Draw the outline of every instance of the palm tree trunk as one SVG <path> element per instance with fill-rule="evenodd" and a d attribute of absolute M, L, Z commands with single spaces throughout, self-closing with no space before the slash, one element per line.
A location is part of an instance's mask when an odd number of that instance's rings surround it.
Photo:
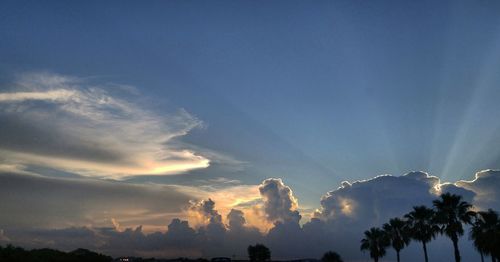
<path fill-rule="evenodd" d="M 398 250 L 396 250 L 397 254 L 397 262 L 400 262 L 400 251 Z"/>
<path fill-rule="evenodd" d="M 491 255 L 492 262 L 496 262 L 496 260 L 494 256 L 495 255 Z"/>
<path fill-rule="evenodd" d="M 425 259 L 425 262 L 428 262 L 429 261 L 428 258 L 427 250 L 426 246 L 426 242 L 423 241 L 422 244 L 423 242 L 423 247 Z"/>
<path fill-rule="evenodd" d="M 452 240 L 453 242 L 454 250 L 455 260 L 456 262 L 460 262 L 461 259 L 459 250 L 458 245 L 458 237 L 454 237 Z"/>
<path fill-rule="evenodd" d="M 378 257 L 374 257 L 374 262 L 378 262 Z"/>
<path fill-rule="evenodd" d="M 478 252 L 480 253 L 481 261 L 482 262 L 484 262 L 484 257 L 483 252 Z"/>

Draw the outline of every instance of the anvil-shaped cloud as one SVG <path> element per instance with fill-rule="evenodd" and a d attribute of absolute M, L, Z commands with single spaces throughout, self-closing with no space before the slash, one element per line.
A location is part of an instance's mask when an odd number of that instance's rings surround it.
<path fill-rule="evenodd" d="M 182 109 L 160 114 L 149 109 L 140 100 L 135 89 L 92 83 L 80 78 L 43 73 L 23 75 L 3 89 L 8 91 L 0 93 L 0 120 L 2 124 L 0 131 L 0 160 L 6 165 L 35 165 L 48 167 L 75 173 L 86 176 L 105 177 L 117 179 L 129 176 L 175 174 L 195 169 L 208 167 L 211 160 L 198 154 L 191 149 L 181 147 L 173 140 L 185 135 L 191 130 L 201 125 L 201 121 Z"/>

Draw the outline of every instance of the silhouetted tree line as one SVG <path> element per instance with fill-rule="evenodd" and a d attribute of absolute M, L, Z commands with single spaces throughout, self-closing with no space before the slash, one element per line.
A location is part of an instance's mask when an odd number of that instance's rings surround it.
<path fill-rule="evenodd" d="M 461 196 L 448 193 L 444 193 L 437 199 L 433 201 L 433 207 L 431 208 L 424 206 L 415 206 L 412 211 L 400 218 L 392 218 L 380 228 L 374 227 L 364 232 L 364 237 L 361 241 L 361 250 L 368 250 L 372 259 L 376 262 L 386 254 L 386 248 L 390 246 L 396 251 L 398 262 L 400 261 L 400 252 L 404 247 L 408 246 L 411 240 L 422 243 L 425 261 L 429 262 L 427 251 L 427 244 L 439 234 L 447 236 L 452 241 L 453 245 L 455 261 L 460 262 L 461 259 L 458 244 L 459 239 L 464 233 L 464 229 L 463 225 L 471 225 L 470 229 L 469 236 L 481 257 L 481 261 L 484 262 L 484 256 L 487 255 L 491 256 L 492 262 L 500 262 L 500 221 L 497 213 L 492 210 L 474 212 L 470 203 L 463 201 Z"/>
<path fill-rule="evenodd" d="M 19 247 L 15 247 L 11 245 L 8 245 L 5 247 L 0 246 L 0 261 L 17 262 L 48 262 L 46 261 L 55 262 L 85 262 L 89 261 L 98 262 L 106 262 L 113 261 L 111 257 L 100 254 L 84 249 L 79 249 L 69 252 L 64 252 L 47 248 L 41 249 L 26 250 Z"/>
<path fill-rule="evenodd" d="M 270 261 L 271 259 L 271 252 L 269 248 L 262 244 L 257 244 L 254 246 L 250 245 L 247 250 L 248 252 L 249 260 L 252 262 L 259 262 Z M 341 257 L 338 253 L 331 251 L 329 251 L 325 253 L 321 259 L 322 262 L 343 262 L 342 258 Z"/>

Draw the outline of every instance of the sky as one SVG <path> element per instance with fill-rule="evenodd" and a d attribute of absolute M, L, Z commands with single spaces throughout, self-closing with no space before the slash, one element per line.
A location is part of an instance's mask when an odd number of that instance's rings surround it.
<path fill-rule="evenodd" d="M 3 1 L 0 13 L 0 191 L 0 243 L 7 241 L 33 247 L 51 245 L 62 250 L 84 245 L 120 256 L 132 245 L 140 255 L 175 256 L 210 256 L 235 251 L 239 257 L 248 243 L 237 237 L 248 234 L 248 239 L 269 243 L 282 258 L 317 257 L 329 248 L 341 248 L 352 261 L 368 257 L 357 250 L 362 231 L 390 216 L 400 216 L 417 204 L 428 204 L 442 191 L 460 192 L 479 208 L 500 207 L 495 197 L 500 185 L 500 137 L 500 87 L 500 4 L 494 0 L 474 1 L 188 1 L 96 1 L 74 2 Z M 302 248 L 303 243 L 288 243 L 286 237 L 298 233 L 304 239 L 318 239 L 321 226 L 351 242 Z M 295 255 L 282 251 L 297 244 Z M 213 247 L 214 242 L 238 244 Z M 117 243 L 126 237 L 131 242 Z M 340 230 L 348 225 L 353 231 Z M 394 199 L 383 198 L 392 193 Z"/>

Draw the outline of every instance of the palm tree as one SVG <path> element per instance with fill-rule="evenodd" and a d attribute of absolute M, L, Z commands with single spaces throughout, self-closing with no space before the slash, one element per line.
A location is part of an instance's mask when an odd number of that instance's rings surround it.
<path fill-rule="evenodd" d="M 433 201 L 433 204 L 436 210 L 436 223 L 440 225 L 441 233 L 443 233 L 451 239 L 453 243 L 455 259 L 456 262 L 461 262 L 460 254 L 458 244 L 459 237 L 464 234 L 463 224 L 471 224 L 473 216 L 473 212 L 471 211 L 472 205 L 462 200 L 462 196 L 446 193 L 441 195 L 439 199 Z"/>
<path fill-rule="evenodd" d="M 374 259 L 375 262 L 378 262 L 378 259 L 384 256 L 386 252 L 385 248 L 389 245 L 389 242 L 384 231 L 379 228 L 372 227 L 371 229 L 364 232 L 365 238 L 361 240 L 361 245 L 360 250 L 370 250 L 370 257 Z"/>
<path fill-rule="evenodd" d="M 479 212 L 475 214 L 475 219 L 474 223 L 473 223 L 469 233 L 469 239 L 472 240 L 475 247 L 478 251 L 480 253 L 481 261 L 482 262 L 484 262 L 484 255 L 488 255 L 488 251 L 486 247 L 486 245 L 483 228 L 484 229 L 482 218 L 482 217 L 479 213 Z"/>
<path fill-rule="evenodd" d="M 481 261 L 483 261 L 483 255 L 491 255 L 492 261 L 495 262 L 497 254 L 497 248 L 500 244 L 499 232 L 500 226 L 500 222 L 498 214 L 494 210 L 489 209 L 488 211 L 481 211 L 476 213 L 475 220 L 470 230 L 470 238 L 473 242 L 476 248 L 481 254 Z"/>
<path fill-rule="evenodd" d="M 392 246 L 397 254 L 397 261 L 400 262 L 400 252 L 404 247 L 408 245 L 410 241 L 410 237 L 406 221 L 399 218 L 395 218 L 388 220 L 390 221 L 382 226 Z"/>
<path fill-rule="evenodd" d="M 410 233 L 410 237 L 422 243 L 424 252 L 425 262 L 429 262 L 426 244 L 436 237 L 436 236 L 439 231 L 439 227 L 434 224 L 435 211 L 425 206 L 415 206 L 411 212 L 405 215 L 406 220 L 407 218 L 408 228 Z"/>

